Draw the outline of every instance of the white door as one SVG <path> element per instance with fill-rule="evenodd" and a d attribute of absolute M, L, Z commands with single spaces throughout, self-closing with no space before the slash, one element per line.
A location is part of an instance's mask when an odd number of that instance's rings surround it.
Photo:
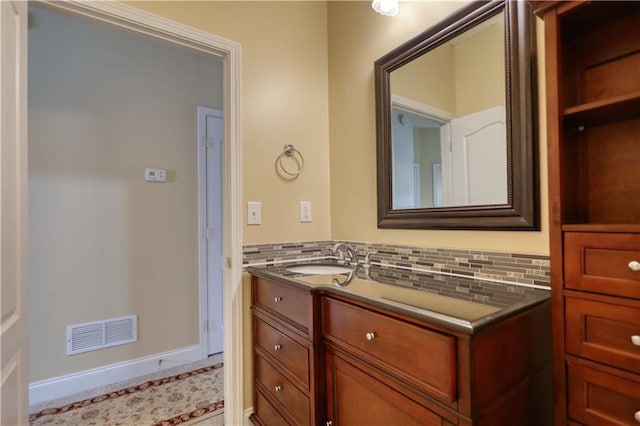
<path fill-rule="evenodd" d="M 450 161 L 449 165 L 451 194 L 450 205 L 472 205 L 503 204 L 507 203 L 507 170 L 506 121 L 504 107 L 499 106 L 452 120 L 450 128 L 451 132 Z"/>
<path fill-rule="evenodd" d="M 221 110 L 198 106 L 199 173 L 200 249 L 200 262 L 201 286 L 205 288 L 206 298 L 206 316 L 204 320 L 207 344 L 207 354 L 223 352 L 223 309 L 222 276 L 222 176 L 223 115 Z"/>
<path fill-rule="evenodd" d="M 28 425 L 28 389 L 27 366 L 26 291 L 27 169 L 27 59 L 27 1 L 0 1 L 0 143 L 0 289 L 0 425 Z"/>

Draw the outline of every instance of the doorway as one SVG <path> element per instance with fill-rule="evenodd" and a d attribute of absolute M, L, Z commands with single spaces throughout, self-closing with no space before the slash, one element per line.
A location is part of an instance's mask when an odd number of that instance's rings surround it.
<path fill-rule="evenodd" d="M 222 57 L 224 61 L 224 79 L 225 119 L 225 143 L 228 148 L 224 151 L 223 226 L 227 231 L 223 237 L 223 253 L 227 267 L 223 272 L 223 281 L 224 313 L 226 328 L 224 335 L 225 345 L 225 423 L 234 424 L 242 423 L 242 362 L 235 354 L 242 353 L 242 282 L 241 261 L 242 245 L 240 216 L 241 202 L 240 140 L 239 142 L 240 126 L 239 115 L 240 87 L 239 45 L 235 43 L 146 13 L 124 4 L 112 4 L 108 2 L 96 2 L 84 3 L 66 2 L 62 4 L 51 4 L 49 7 L 117 25 L 150 36 L 173 42 Z M 15 386 L 16 395 L 26 395 L 26 377 L 23 376 L 20 382 Z M 1 52 L 3 59 L 12 53 L 3 43 Z M 20 25 L 26 26 L 26 20 L 20 20 Z M 26 183 L 26 177 L 22 177 L 21 185 Z M 21 81 L 26 81 L 26 75 L 22 75 Z M 26 92 L 23 101 L 26 106 Z M 235 263 L 229 259 L 239 259 Z"/>

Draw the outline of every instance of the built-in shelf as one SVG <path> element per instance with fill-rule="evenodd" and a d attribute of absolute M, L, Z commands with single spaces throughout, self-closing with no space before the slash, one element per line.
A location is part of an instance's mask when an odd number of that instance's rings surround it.
<path fill-rule="evenodd" d="M 610 224 L 596 223 L 592 224 L 581 223 L 577 224 L 562 224 L 562 231 L 567 232 L 596 232 L 619 233 L 640 233 L 640 224 Z"/>
<path fill-rule="evenodd" d="M 640 117 L 640 91 L 636 91 L 626 94 L 583 104 L 567 108 L 563 112 L 563 116 L 566 124 L 580 126 L 595 126 Z"/>
<path fill-rule="evenodd" d="M 632 263 L 640 252 L 640 151 L 637 146 L 640 127 L 640 81 L 637 77 L 640 60 L 640 1 L 559 1 L 553 9 L 544 4 L 548 127 L 547 142 L 550 210 L 549 215 L 554 377 L 554 394 L 555 424 L 609 424 L 618 419 L 620 424 L 633 424 L 633 410 L 619 407 L 640 407 L 640 370 L 640 353 L 628 352 L 628 334 L 621 332 L 640 318 L 640 276 Z"/>

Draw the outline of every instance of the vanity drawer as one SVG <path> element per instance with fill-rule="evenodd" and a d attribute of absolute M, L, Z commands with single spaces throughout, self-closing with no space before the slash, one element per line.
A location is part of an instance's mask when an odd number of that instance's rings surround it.
<path fill-rule="evenodd" d="M 256 415 L 260 424 L 265 426 L 278 425 L 285 425 L 289 424 L 285 420 L 280 414 L 277 409 L 272 406 L 262 394 L 261 392 L 257 391 L 253 394 L 255 395 L 254 406 Z M 251 420 L 254 421 L 253 417 Z"/>
<path fill-rule="evenodd" d="M 279 402 L 297 423 L 301 425 L 309 425 L 310 421 L 310 406 L 308 397 L 298 389 L 288 380 L 273 366 L 263 358 L 259 356 L 255 356 L 255 381 L 264 387 L 271 397 Z"/>
<path fill-rule="evenodd" d="M 254 321 L 254 331 L 255 345 L 270 355 L 279 362 L 305 385 L 308 390 L 309 383 L 309 356 L 307 347 L 303 346 L 268 324 L 256 318 Z"/>
<path fill-rule="evenodd" d="M 344 343 L 363 352 L 372 357 L 386 370 L 406 380 L 426 389 L 432 394 L 440 399 L 450 402 L 456 400 L 456 359 L 455 355 L 456 341 L 454 336 L 446 335 L 330 298 L 324 297 L 323 302 L 323 327 L 324 335 L 331 340 Z"/>
<path fill-rule="evenodd" d="M 253 303 L 261 306 L 273 312 L 294 322 L 308 330 L 312 317 L 312 297 L 309 292 L 290 285 L 282 284 L 256 277 L 254 277 L 253 286 Z"/>
<path fill-rule="evenodd" d="M 565 287 L 572 289 L 640 299 L 640 271 L 634 271 L 629 262 L 640 262 L 640 234 L 632 233 L 566 232 L 565 237 Z"/>
<path fill-rule="evenodd" d="M 598 302 L 574 298 L 566 298 L 566 331 L 567 351 L 574 354 L 617 367 L 640 373 L 640 308 Z"/>
<path fill-rule="evenodd" d="M 568 409 L 570 418 L 585 425 L 594 425 L 613 426 L 638 424 L 634 419 L 634 415 L 640 418 L 640 382 L 640 378 L 631 379 L 615 375 L 585 366 L 568 363 L 568 390 L 569 404 Z"/>

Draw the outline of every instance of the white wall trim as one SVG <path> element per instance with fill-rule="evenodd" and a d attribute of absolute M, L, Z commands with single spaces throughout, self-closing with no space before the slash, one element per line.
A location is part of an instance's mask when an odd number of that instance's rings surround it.
<path fill-rule="evenodd" d="M 437 108 L 399 95 L 391 94 L 391 100 L 392 108 L 395 108 L 437 121 L 444 123 L 450 121 L 456 117 L 453 113 L 443 110 Z"/>
<path fill-rule="evenodd" d="M 180 349 L 156 354 L 128 361 L 116 363 L 105 366 L 34 382 L 29 384 L 29 404 L 32 405 L 90 390 L 102 386 L 107 386 L 119 382 L 133 379 L 140 376 L 161 371 L 200 360 L 200 348 L 198 344 Z"/>
<path fill-rule="evenodd" d="M 241 101 L 241 47 L 239 43 L 196 29 L 122 3 L 109 1 L 101 2 L 73 1 L 65 0 L 53 2 L 38 2 L 46 6 L 64 10 L 176 43 L 187 47 L 214 54 L 223 58 L 224 66 L 224 102 L 223 102 L 225 137 L 223 152 L 224 163 L 223 178 L 223 227 L 227 231 L 223 236 L 223 255 L 225 259 L 225 266 L 223 270 L 223 289 L 224 353 L 225 373 L 224 396 L 225 401 L 224 424 L 243 424 L 244 405 L 243 396 L 243 298 L 242 271 L 242 196 Z"/>
<path fill-rule="evenodd" d="M 253 406 L 251 406 L 246 409 L 244 413 L 244 421 L 243 426 L 253 426 L 253 424 L 250 419 L 250 416 L 253 414 L 254 410 Z"/>

